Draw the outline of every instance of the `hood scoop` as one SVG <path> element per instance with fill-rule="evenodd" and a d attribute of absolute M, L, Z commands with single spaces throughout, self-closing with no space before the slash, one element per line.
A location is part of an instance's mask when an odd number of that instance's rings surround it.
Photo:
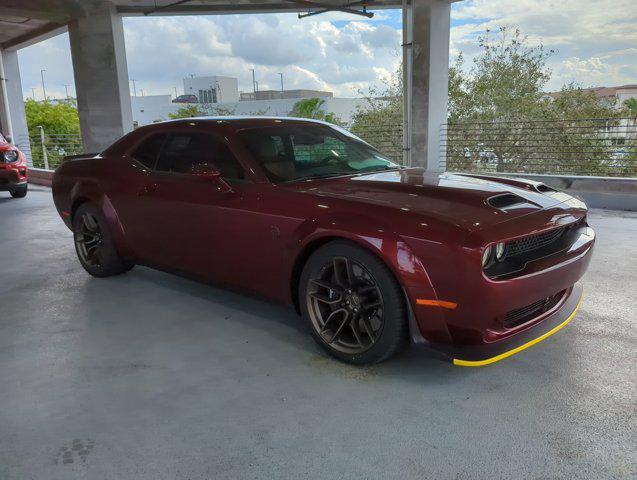
<path fill-rule="evenodd" d="M 487 199 L 487 203 L 492 207 L 504 212 L 517 211 L 522 209 L 527 210 L 541 209 L 541 206 L 518 195 L 511 193 L 497 195 Z"/>
<path fill-rule="evenodd" d="M 557 190 L 546 185 L 541 183 L 535 186 L 536 190 L 541 193 L 556 192 Z"/>

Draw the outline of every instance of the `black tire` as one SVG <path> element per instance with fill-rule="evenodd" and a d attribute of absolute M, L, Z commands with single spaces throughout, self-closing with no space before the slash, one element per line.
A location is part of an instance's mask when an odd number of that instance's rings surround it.
<path fill-rule="evenodd" d="M 408 319 L 402 290 L 393 274 L 381 260 L 370 252 L 348 241 L 333 241 L 323 246 L 313 253 L 304 266 L 300 279 L 299 292 L 299 303 L 303 316 L 308 323 L 315 341 L 332 356 L 344 362 L 357 365 L 365 365 L 379 363 L 393 356 L 408 344 Z M 336 273 L 342 269 L 347 273 Z M 345 277 L 354 278 L 349 282 Z"/>
<path fill-rule="evenodd" d="M 130 270 L 134 264 L 121 258 L 116 250 L 105 218 L 100 209 L 91 203 L 84 203 L 74 212 L 73 221 L 74 242 L 79 261 L 85 270 L 91 275 L 97 277 L 105 277 L 122 274 Z"/>
<path fill-rule="evenodd" d="M 28 190 L 28 184 L 25 184 L 25 185 L 17 187 L 13 190 L 10 193 L 13 198 L 22 198 L 26 197 Z"/>

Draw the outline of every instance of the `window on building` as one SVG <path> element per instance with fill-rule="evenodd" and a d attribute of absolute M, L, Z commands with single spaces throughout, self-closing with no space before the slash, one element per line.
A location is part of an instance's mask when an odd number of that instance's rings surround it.
<path fill-rule="evenodd" d="M 208 89 L 206 90 L 202 89 L 198 91 L 199 95 L 199 102 L 202 103 L 217 103 L 217 97 L 216 90 L 214 89 Z"/>
<path fill-rule="evenodd" d="M 176 133 L 170 135 L 162 149 L 156 169 L 165 172 L 185 174 L 192 173 L 195 166 L 203 164 L 208 164 L 212 165 L 221 172 L 221 176 L 226 180 L 237 180 L 244 179 L 244 171 L 228 147 L 222 142 L 211 135 L 196 133 Z"/>

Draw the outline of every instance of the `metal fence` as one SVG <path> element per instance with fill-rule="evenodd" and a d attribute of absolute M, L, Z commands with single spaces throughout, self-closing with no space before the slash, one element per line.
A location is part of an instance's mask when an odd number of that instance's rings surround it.
<path fill-rule="evenodd" d="M 637 176 L 637 119 L 625 118 L 597 118 L 591 119 L 547 121 L 504 122 L 448 124 L 441 127 L 441 151 L 446 152 L 441 159 L 441 165 L 445 170 L 467 172 L 492 172 L 633 177 Z"/>
<path fill-rule="evenodd" d="M 49 134 L 40 129 L 38 134 L 31 135 L 27 138 L 22 139 L 18 139 L 18 147 L 21 148 L 34 167 L 53 170 L 57 167 L 65 156 L 83 153 L 82 137 L 78 134 Z"/>
<path fill-rule="evenodd" d="M 391 124 L 368 125 L 354 124 L 349 127 L 350 131 L 372 145 L 393 161 L 399 164 L 403 164 L 403 127 L 402 123 L 398 124 L 393 123 Z"/>
<path fill-rule="evenodd" d="M 637 177 L 637 118 L 604 118 L 602 119 L 444 124 L 440 130 L 441 167 L 448 171 L 497 173 L 524 173 L 629 177 Z M 52 135 L 40 130 L 38 134 L 18 142 L 19 146 L 31 160 L 34 167 L 54 169 L 66 155 L 83 153 L 82 141 L 79 134 L 67 135 Z M 373 125 L 351 124 L 350 130 L 374 146 L 397 163 L 403 164 L 403 125 L 394 123 Z"/>

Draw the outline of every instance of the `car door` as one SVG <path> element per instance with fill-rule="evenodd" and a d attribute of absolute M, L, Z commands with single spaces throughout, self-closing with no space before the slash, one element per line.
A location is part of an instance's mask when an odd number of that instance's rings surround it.
<path fill-rule="evenodd" d="M 225 281 L 228 247 L 241 232 L 242 212 L 252 210 L 246 206 L 253 202 L 256 194 L 253 183 L 245 178 L 245 172 L 224 140 L 213 133 L 191 131 L 168 133 L 155 167 L 149 174 L 146 184 L 139 189 L 138 215 L 143 216 L 146 228 L 137 231 L 136 243 L 141 246 L 139 255 L 145 262 L 159 267 L 177 270 L 215 280 Z M 221 177 L 217 179 L 195 175 L 195 169 L 202 165 L 211 165 L 221 173 Z"/>

